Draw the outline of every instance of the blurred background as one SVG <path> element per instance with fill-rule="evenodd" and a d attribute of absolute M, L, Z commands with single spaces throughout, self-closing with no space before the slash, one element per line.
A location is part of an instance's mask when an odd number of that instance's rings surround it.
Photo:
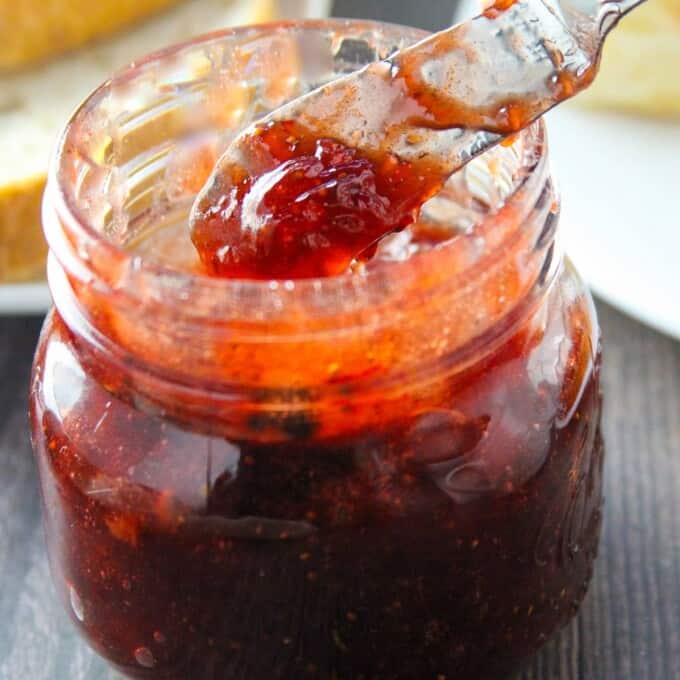
<path fill-rule="evenodd" d="M 605 337 L 606 440 L 609 448 L 605 532 L 595 580 L 579 618 L 529 664 L 524 680 L 680 680 L 680 342 L 680 266 L 680 211 L 676 205 L 680 163 L 680 0 L 650 0 L 624 20 L 608 44 L 601 73 L 592 92 L 547 116 L 553 170 L 563 195 L 562 230 L 567 250 L 595 292 Z M 272 19 L 327 15 L 374 18 L 436 30 L 479 10 L 477 0 L 96 0 L 0 0 L 0 414 L 0 680 L 108 680 L 117 677 L 79 641 L 54 600 L 44 556 L 36 485 L 26 418 L 30 362 L 49 297 L 44 278 L 45 249 L 40 228 L 40 200 L 53 141 L 76 105 L 110 73 L 143 54 L 212 29 Z"/>

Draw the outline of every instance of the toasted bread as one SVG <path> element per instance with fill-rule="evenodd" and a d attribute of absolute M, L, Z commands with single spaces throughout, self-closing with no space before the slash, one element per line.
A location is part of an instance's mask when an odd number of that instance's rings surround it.
<path fill-rule="evenodd" d="M 65 51 L 76 48 L 102 35 L 110 34 L 177 1 L 173 0 L 73 0 L 0 0 L 0 73 L 18 69 L 40 60 L 44 60 Z"/>

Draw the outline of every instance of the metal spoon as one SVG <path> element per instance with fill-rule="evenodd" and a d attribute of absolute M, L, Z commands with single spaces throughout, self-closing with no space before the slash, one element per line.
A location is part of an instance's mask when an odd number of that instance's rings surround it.
<path fill-rule="evenodd" d="M 262 128 L 278 121 L 295 121 L 316 137 L 331 137 L 375 159 L 389 152 L 406 161 L 425 162 L 441 174 L 442 182 L 477 155 L 526 126 L 560 102 L 571 97 L 589 85 L 596 73 L 604 39 L 622 16 L 645 0 L 497 0 L 496 4 L 477 17 L 429 37 L 411 47 L 295 99 L 249 127 L 230 144 L 195 203 L 191 215 L 192 224 L 224 193 L 229 181 L 229 166 L 257 171 L 257 159 L 250 158 L 248 140 Z"/>

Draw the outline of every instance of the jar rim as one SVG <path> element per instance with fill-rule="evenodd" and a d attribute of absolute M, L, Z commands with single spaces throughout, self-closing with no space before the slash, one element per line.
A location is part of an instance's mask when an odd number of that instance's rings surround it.
<path fill-rule="evenodd" d="M 132 302 L 141 303 L 150 299 L 180 305 L 191 297 L 192 304 L 183 306 L 182 315 L 195 321 L 241 318 L 245 312 L 251 320 L 270 317 L 277 312 L 269 305 L 252 310 L 253 302 L 276 293 L 279 313 L 292 305 L 299 307 L 306 300 L 313 301 L 312 314 L 318 317 L 330 314 L 360 312 L 382 300 L 385 292 L 399 287 L 400 282 L 426 277 L 436 268 L 447 277 L 447 285 L 452 284 L 451 272 L 446 273 L 447 261 L 459 246 L 460 238 L 454 238 L 437 247 L 400 261 L 379 262 L 361 274 L 289 281 L 232 280 L 213 277 L 206 274 L 180 270 L 160 262 L 144 258 L 107 238 L 89 222 L 76 197 L 72 157 L 81 121 L 95 104 L 110 91 L 114 83 L 130 81 L 155 64 L 178 55 L 185 49 L 220 41 L 250 37 L 291 29 L 317 31 L 337 28 L 376 31 L 392 31 L 416 40 L 429 34 L 424 31 L 381 22 L 330 19 L 282 22 L 226 29 L 206 34 L 152 53 L 135 62 L 96 89 L 73 114 L 60 137 L 50 167 L 45 198 L 44 221 L 46 236 L 59 261 L 65 252 L 55 240 L 47 205 L 57 214 L 60 225 L 78 258 L 86 252 L 86 276 L 106 282 L 111 288 L 125 293 Z M 546 162 L 545 124 L 540 120 L 518 134 L 523 146 L 521 166 L 510 192 L 497 210 L 484 217 L 474 228 L 475 233 L 489 231 L 500 221 L 512 219 L 518 230 L 535 202 L 535 193 L 543 188 L 540 181 Z M 475 278 L 468 268 L 452 273 L 461 288 L 468 287 Z M 497 243 L 487 255 L 492 259 L 502 252 L 504 243 Z M 193 304 L 194 300 L 210 300 L 211 304 Z M 476 268 L 483 269 L 485 264 L 482 257 Z"/>

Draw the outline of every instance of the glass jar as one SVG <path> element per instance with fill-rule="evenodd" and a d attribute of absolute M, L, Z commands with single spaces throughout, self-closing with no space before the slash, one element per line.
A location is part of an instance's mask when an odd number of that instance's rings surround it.
<path fill-rule="evenodd" d="M 397 238 L 362 272 L 320 280 L 255 282 L 211 279 L 195 267 L 186 224 L 190 203 L 232 134 L 253 118 L 316 85 L 419 39 L 419 31 L 363 22 L 309 22 L 220 32 L 151 56 L 104 84 L 77 111 L 61 139 L 45 193 L 44 224 L 50 248 L 48 275 L 54 302 L 36 353 L 31 402 L 34 447 L 39 465 L 48 550 L 57 591 L 82 635 L 99 653 L 132 678 L 353 678 L 500 678 L 574 616 L 590 578 L 600 530 L 602 447 L 600 432 L 599 333 L 592 300 L 556 242 L 558 205 L 547 168 L 545 133 L 541 123 L 472 162 L 425 209 L 426 218 L 456 235 L 445 243 L 413 253 Z"/>

